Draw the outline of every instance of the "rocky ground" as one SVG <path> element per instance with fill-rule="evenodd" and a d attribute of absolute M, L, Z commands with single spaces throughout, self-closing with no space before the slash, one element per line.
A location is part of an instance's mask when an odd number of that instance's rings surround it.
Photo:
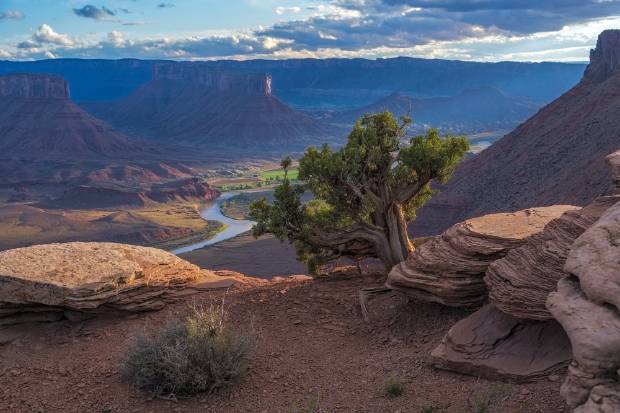
<path fill-rule="evenodd" d="M 450 326 L 467 315 L 466 311 L 415 301 L 395 293 L 378 296 L 369 302 L 371 322 L 366 324 L 360 314 L 357 295 L 360 288 L 380 284 L 385 280 L 383 275 L 358 275 L 352 270 L 313 281 L 286 281 L 250 286 L 227 292 L 203 292 L 183 303 L 171 304 L 162 311 L 128 316 L 96 318 L 78 323 L 51 323 L 32 327 L 24 337 L 0 347 L 0 412 L 181 412 L 207 411 L 222 412 L 296 412 L 300 411 L 389 412 L 564 412 L 564 404 L 559 392 L 562 372 L 534 383 L 520 385 L 483 380 L 437 370 L 430 365 L 430 354 Z M 258 345 L 250 374 L 236 387 L 221 393 L 178 401 L 153 399 L 122 381 L 119 371 L 119 359 L 136 333 L 142 329 L 154 329 L 188 311 L 188 304 L 221 302 L 223 296 L 232 321 L 239 326 L 254 328 L 258 337 Z M 389 398 L 384 395 L 384 383 L 390 377 L 398 378 L 405 386 L 401 397 Z"/>

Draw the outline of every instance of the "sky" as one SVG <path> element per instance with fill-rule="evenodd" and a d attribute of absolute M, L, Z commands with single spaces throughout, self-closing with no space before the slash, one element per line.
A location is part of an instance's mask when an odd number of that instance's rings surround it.
<path fill-rule="evenodd" d="M 95 2 L 71 0 L 0 0 L 0 59 L 25 60 L 52 58 L 158 58 L 186 60 L 268 58 L 272 59 L 295 58 L 361 57 L 370 58 L 403 56 L 483 61 L 586 61 L 599 33 L 606 29 L 620 29 L 620 0 L 201 0 L 99 0 Z"/>

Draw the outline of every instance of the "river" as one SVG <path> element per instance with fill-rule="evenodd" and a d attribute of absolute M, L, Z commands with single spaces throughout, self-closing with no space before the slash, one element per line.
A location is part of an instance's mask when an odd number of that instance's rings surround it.
<path fill-rule="evenodd" d="M 242 191 L 230 191 L 222 194 L 203 209 L 200 214 L 204 220 L 218 221 L 226 225 L 226 228 L 214 237 L 207 240 L 181 247 L 171 251 L 174 254 L 180 254 L 185 253 L 229 239 L 250 230 L 255 222 L 248 220 L 239 220 L 230 218 L 222 214 L 220 207 L 222 202 L 242 193 Z"/>

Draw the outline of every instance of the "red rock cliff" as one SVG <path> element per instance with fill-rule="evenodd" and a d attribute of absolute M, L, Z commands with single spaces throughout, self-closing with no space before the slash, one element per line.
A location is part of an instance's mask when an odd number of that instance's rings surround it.
<path fill-rule="evenodd" d="M 162 64 L 154 66 L 153 80 L 170 80 L 190 82 L 197 85 L 206 86 L 207 88 L 219 91 L 232 91 L 247 94 L 259 94 L 269 96 L 271 95 L 271 76 L 267 74 L 247 73 L 238 73 L 212 70 L 199 63 L 191 63 L 185 62 L 181 64 L 177 63 Z"/>
<path fill-rule="evenodd" d="M 69 88 L 65 80 L 58 76 L 38 74 L 14 74 L 0 77 L 0 96 L 4 97 L 27 98 L 64 99 L 69 99 Z"/>

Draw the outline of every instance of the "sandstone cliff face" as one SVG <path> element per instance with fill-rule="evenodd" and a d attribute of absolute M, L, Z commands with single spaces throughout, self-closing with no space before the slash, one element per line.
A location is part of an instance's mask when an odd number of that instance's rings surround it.
<path fill-rule="evenodd" d="M 451 306 L 481 306 L 487 299 L 487 288 L 483 279 L 488 266 L 493 262 L 503 257 L 511 250 L 524 244 L 529 236 L 540 233 L 548 222 L 558 217 L 568 210 L 576 208 L 571 206 L 553 206 L 553 207 L 530 209 L 513 213 L 494 214 L 476 218 L 454 225 L 441 235 L 429 240 L 411 254 L 406 261 L 394 267 L 390 272 L 386 283 L 388 287 L 425 301 L 431 301 Z"/>
<path fill-rule="evenodd" d="M 44 99 L 60 99 L 64 100 L 69 98 L 69 89 L 65 80 L 58 76 L 35 74 L 13 74 L 15 75 L 0 76 L 0 97 L 24 98 L 31 99 L 43 98 Z"/>
<path fill-rule="evenodd" d="M 195 62 L 185 62 L 183 63 L 170 63 L 155 65 L 153 71 L 153 81 L 162 80 L 186 82 L 209 89 L 224 92 L 236 92 L 251 95 L 256 94 L 261 95 L 270 96 L 272 92 L 271 87 L 272 80 L 270 75 L 266 74 L 248 73 L 229 71 L 229 72 L 210 69 L 203 63 Z"/>
<path fill-rule="evenodd" d="M 511 211 L 532 207 L 557 204 L 587 205 L 599 196 L 611 193 L 609 171 L 604 162 L 604 157 L 620 147 L 620 67 L 616 58 L 620 53 L 620 45 L 617 41 L 619 31 L 604 31 L 600 37 L 598 47 L 593 53 L 587 76 L 576 86 L 480 154 L 466 161 L 459 167 L 446 187 L 420 210 L 412 229 L 417 236 L 439 233 L 451 225 L 471 217 L 501 211 Z"/>
<path fill-rule="evenodd" d="M 584 80 L 594 82 L 599 82 L 603 81 L 613 74 L 620 66 L 620 30 L 607 30 L 598 38 L 596 48 L 590 51 L 590 59 L 591 63 L 586 70 L 584 76 Z"/>
<path fill-rule="evenodd" d="M 50 321 L 57 320 L 68 314 L 119 311 L 133 312 L 160 309 L 167 303 L 184 298 L 201 290 L 226 287 L 233 283 L 233 279 L 220 277 L 209 271 L 203 270 L 169 253 L 158 249 L 110 243 L 75 243 L 40 245 L 0 252 L 0 326 L 29 321 Z"/>

